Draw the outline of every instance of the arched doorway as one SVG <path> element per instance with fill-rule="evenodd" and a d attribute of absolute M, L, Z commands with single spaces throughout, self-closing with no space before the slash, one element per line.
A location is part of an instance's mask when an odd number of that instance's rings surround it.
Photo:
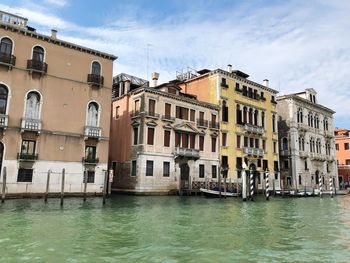
<path fill-rule="evenodd" d="M 315 175 L 315 184 L 318 185 L 319 183 L 319 172 L 320 171 L 316 170 Z"/>
<path fill-rule="evenodd" d="M 181 177 L 180 186 L 181 190 L 184 190 L 189 189 L 189 171 L 190 169 L 187 163 L 183 163 L 180 167 L 180 174 L 181 172 L 180 179 Z"/>

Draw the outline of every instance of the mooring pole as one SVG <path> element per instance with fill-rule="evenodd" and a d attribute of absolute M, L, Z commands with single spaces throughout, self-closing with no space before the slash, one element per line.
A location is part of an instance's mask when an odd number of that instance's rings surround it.
<path fill-rule="evenodd" d="M 254 190 L 254 186 L 253 173 L 252 169 L 248 170 L 250 171 L 250 200 L 253 201 Z"/>
<path fill-rule="evenodd" d="M 50 178 L 51 170 L 48 170 L 47 175 L 47 182 L 46 187 L 45 198 L 45 202 L 47 202 L 49 191 Z"/>
<path fill-rule="evenodd" d="M 85 203 L 86 199 L 87 184 L 87 172 L 88 171 L 84 170 L 83 181 L 84 179 L 84 195 L 83 200 Z"/>
<path fill-rule="evenodd" d="M 245 163 L 243 163 L 242 178 L 242 200 L 245 201 L 246 201 L 247 195 L 247 178 L 246 171 L 246 167 Z"/>
<path fill-rule="evenodd" d="M 111 194 L 111 189 L 113 180 L 113 176 L 114 172 L 111 168 L 109 171 L 108 186 L 108 196 L 112 195 Z"/>
<path fill-rule="evenodd" d="M 62 171 L 62 175 L 61 190 L 61 198 L 60 205 L 63 206 L 64 195 L 64 191 L 65 177 L 65 169 L 64 167 Z"/>
<path fill-rule="evenodd" d="M 330 193 L 332 199 L 333 197 L 333 181 L 331 176 L 330 175 L 329 181 L 330 189 Z"/>
<path fill-rule="evenodd" d="M 107 203 L 106 202 L 106 193 L 108 181 L 108 171 L 105 171 L 104 178 L 103 193 L 103 204 Z"/>
<path fill-rule="evenodd" d="M 266 182 L 266 190 L 265 188 L 266 192 L 266 200 L 269 200 L 269 174 L 267 170 L 266 170 L 265 174 Z"/>
<path fill-rule="evenodd" d="M 322 199 L 322 176 L 320 176 L 319 179 L 319 194 Z"/>
<path fill-rule="evenodd" d="M 3 175 L 2 190 L 1 202 L 4 203 L 6 195 L 6 187 L 7 171 L 5 166 L 3 169 Z"/>

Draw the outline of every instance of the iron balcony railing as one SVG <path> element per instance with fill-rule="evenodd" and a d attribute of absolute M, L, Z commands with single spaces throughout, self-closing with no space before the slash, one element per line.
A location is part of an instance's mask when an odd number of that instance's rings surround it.
<path fill-rule="evenodd" d="M 203 119 L 197 119 L 197 126 L 199 127 L 203 127 L 207 128 L 208 126 L 208 121 Z"/>
<path fill-rule="evenodd" d="M 158 113 L 147 111 L 145 111 L 145 116 L 148 117 L 159 118 L 160 115 Z"/>
<path fill-rule="evenodd" d="M 99 163 L 99 158 L 95 157 L 82 157 L 82 162 L 86 164 L 95 164 Z"/>
<path fill-rule="evenodd" d="M 40 131 L 41 129 L 41 121 L 40 119 L 22 118 L 21 124 L 21 128 L 22 130 L 35 131 Z"/>
<path fill-rule="evenodd" d="M 38 154 L 30 153 L 19 153 L 17 154 L 17 158 L 18 160 L 29 161 L 34 161 L 38 159 Z"/>
<path fill-rule="evenodd" d="M 85 137 L 94 138 L 100 138 L 101 136 L 101 128 L 99 127 L 89 126 L 85 126 L 85 130 L 84 135 Z"/>
<path fill-rule="evenodd" d="M 2 114 L 0 114 L 0 128 L 7 128 L 8 124 L 8 115 Z"/>
<path fill-rule="evenodd" d="M 48 67 L 47 63 L 44 62 L 39 60 L 27 60 L 27 70 L 29 70 L 41 73 L 47 73 L 47 69 Z"/>
<path fill-rule="evenodd" d="M 169 115 L 162 115 L 161 119 L 163 120 L 174 121 L 175 121 L 175 117 L 173 117 Z"/>
<path fill-rule="evenodd" d="M 132 118 L 139 117 L 140 116 L 140 112 L 138 109 L 137 111 L 133 111 L 130 113 L 130 117 Z"/>
<path fill-rule="evenodd" d="M 0 53 L 0 63 L 12 66 L 15 66 L 16 61 L 16 57 L 13 55 L 4 53 Z"/>
<path fill-rule="evenodd" d="M 249 124 L 245 124 L 244 126 L 244 130 L 251 133 L 260 134 L 260 135 L 264 133 L 264 128 L 259 126 Z"/>
<path fill-rule="evenodd" d="M 177 157 L 184 157 L 192 159 L 199 159 L 200 157 L 199 151 L 200 150 L 187 148 L 175 147 L 174 151 L 174 155 Z"/>
<path fill-rule="evenodd" d="M 87 81 L 89 84 L 98 86 L 102 86 L 104 83 L 104 77 L 100 75 L 94 74 L 88 74 Z"/>
<path fill-rule="evenodd" d="M 228 88 L 229 87 L 227 83 L 226 82 L 222 82 L 220 83 L 221 87 Z"/>
<path fill-rule="evenodd" d="M 210 121 L 209 126 L 211 129 L 219 129 L 219 122 L 216 122 Z"/>
<path fill-rule="evenodd" d="M 264 153 L 264 150 L 263 149 L 255 148 L 248 147 L 244 147 L 243 150 L 244 154 L 246 154 L 252 156 L 256 156 L 263 157 Z"/>

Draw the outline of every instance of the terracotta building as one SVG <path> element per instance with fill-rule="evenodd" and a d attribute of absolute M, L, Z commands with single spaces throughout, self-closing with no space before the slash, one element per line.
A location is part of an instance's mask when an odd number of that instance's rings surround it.
<path fill-rule="evenodd" d="M 36 32 L 34 28 L 28 26 L 25 18 L 0 11 L 0 111 L 1 141 L 0 145 L 1 167 L 6 167 L 7 175 L 6 192 L 11 193 L 41 193 L 45 191 L 46 185 L 46 175 L 51 169 L 50 192 L 60 192 L 61 173 L 65 168 L 65 192 L 81 192 L 83 185 L 83 175 L 86 170 L 88 183 L 87 192 L 101 192 L 104 171 L 107 167 L 109 138 L 110 104 L 113 61 L 115 56 L 94 50 L 61 40 L 57 36 L 57 31 L 53 30 L 51 36 L 44 35 Z"/>
<path fill-rule="evenodd" d="M 342 189 L 349 186 L 350 172 L 350 130 L 343 128 L 336 128 L 335 131 L 335 139 L 336 155 L 338 167 L 338 171 L 339 185 Z"/>
<path fill-rule="evenodd" d="M 215 121 L 220 123 L 219 135 L 220 147 L 220 166 L 223 171 L 223 175 L 232 181 L 242 183 L 242 177 L 241 176 L 244 162 L 249 170 L 247 174 L 252 172 L 254 176 L 254 181 L 255 189 L 265 189 L 265 171 L 269 172 L 270 185 L 271 189 L 279 189 L 279 166 L 276 99 L 277 91 L 270 88 L 268 80 L 264 80 L 262 85 L 249 79 L 249 75 L 238 70 L 232 70 L 232 66 L 228 65 L 227 70 L 222 70 L 224 69 L 192 71 L 177 74 L 177 78 L 182 81 L 181 88 L 186 93 L 196 94 L 199 100 L 215 104 L 219 107 L 220 111 L 218 116 L 210 121 Z"/>
<path fill-rule="evenodd" d="M 217 182 L 219 170 L 219 130 L 218 121 L 207 121 L 211 120 L 218 120 L 218 106 L 197 100 L 196 96 L 183 93 L 176 80 L 157 86 L 158 74 L 153 74 L 154 83 L 149 88 L 149 83 L 145 80 L 125 74 L 120 74 L 114 78 L 114 84 L 112 108 L 110 158 L 111 165 L 115 173 L 113 188 L 118 191 L 130 191 L 140 193 L 167 193 L 188 190 L 206 181 L 213 181 Z"/>
<path fill-rule="evenodd" d="M 336 164 L 335 159 L 335 151 L 333 117 L 334 111 L 318 103 L 317 98 L 317 92 L 313 89 L 307 89 L 301 92 L 277 97 L 277 107 L 280 118 L 278 123 L 280 144 L 281 177 L 285 188 L 290 188 L 302 191 L 318 188 L 320 179 L 322 180 L 324 190 L 330 190 L 329 178 L 332 178 L 334 186 L 338 187 L 338 181 Z"/>

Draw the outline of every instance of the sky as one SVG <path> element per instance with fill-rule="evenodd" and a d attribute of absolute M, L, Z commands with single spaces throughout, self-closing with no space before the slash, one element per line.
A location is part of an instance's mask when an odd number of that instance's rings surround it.
<path fill-rule="evenodd" d="M 307 88 L 314 88 L 318 93 L 317 98 L 319 103 L 336 111 L 335 118 L 335 126 L 350 128 L 350 36 L 350 1 L 342 0 L 208 0 L 102 0 L 98 1 L 86 0 L 1 0 L 0 9 L 29 18 L 28 25 L 36 28 L 38 32 L 50 35 L 51 28 L 58 29 L 57 38 L 119 56 L 114 63 L 114 75 L 126 73 L 146 79 L 150 79 L 151 73 L 155 71 L 160 73 L 159 83 L 175 79 L 177 72 L 192 70 L 226 68 L 228 64 L 232 64 L 233 68 L 248 73 L 250 80 L 260 83 L 265 79 L 269 79 L 271 88 L 278 90 L 280 95 L 302 91 Z"/>

